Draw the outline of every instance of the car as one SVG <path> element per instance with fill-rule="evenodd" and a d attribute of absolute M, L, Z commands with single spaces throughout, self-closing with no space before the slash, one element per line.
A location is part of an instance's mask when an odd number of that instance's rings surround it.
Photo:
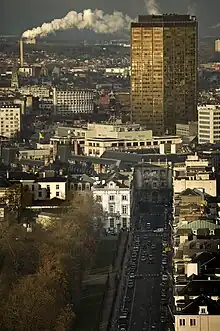
<path fill-rule="evenodd" d="M 133 288 L 134 286 L 134 282 L 131 280 L 129 280 L 128 283 L 128 288 Z"/>
<path fill-rule="evenodd" d="M 151 224 L 148 222 L 146 225 L 146 229 L 149 230 L 151 229 Z"/>
<path fill-rule="evenodd" d="M 134 273 L 130 273 L 129 276 L 130 279 L 134 279 L 135 278 L 135 274 Z"/>
<path fill-rule="evenodd" d="M 168 275 L 167 274 L 163 274 L 162 277 L 162 281 L 167 281 L 168 279 Z"/>

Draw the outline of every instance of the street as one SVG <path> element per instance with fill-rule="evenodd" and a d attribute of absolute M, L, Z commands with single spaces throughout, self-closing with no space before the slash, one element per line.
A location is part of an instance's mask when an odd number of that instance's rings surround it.
<path fill-rule="evenodd" d="M 120 302 L 120 306 L 118 310 L 117 325 L 113 330 L 128 331 L 163 331 L 172 330 L 172 287 L 173 283 L 172 276 L 172 258 L 169 246 L 170 246 L 171 232 L 170 222 L 171 206 L 167 204 L 170 198 L 164 199 L 163 203 L 156 201 L 145 201 L 144 196 L 145 192 L 142 199 L 139 192 L 139 197 L 135 204 L 132 233 L 132 242 L 129 249 L 129 256 L 125 271 L 124 277 L 126 281 L 126 286 L 124 286 Z M 162 194 L 167 194 L 164 189 Z"/>

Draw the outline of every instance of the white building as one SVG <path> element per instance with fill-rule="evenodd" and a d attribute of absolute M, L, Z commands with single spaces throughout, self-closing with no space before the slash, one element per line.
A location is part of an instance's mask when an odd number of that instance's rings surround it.
<path fill-rule="evenodd" d="M 9 138 L 16 138 L 19 134 L 21 130 L 21 109 L 20 105 L 14 105 L 6 106 L 8 105 L 4 106 L 0 106 L 0 121 L 1 122 L 0 129 L 0 135 Z"/>
<path fill-rule="evenodd" d="M 51 93 L 51 89 L 50 86 L 40 85 L 30 85 L 26 86 L 23 86 L 19 88 L 19 91 L 22 95 L 26 96 L 31 95 L 34 97 L 39 97 L 39 99 L 42 99 L 49 98 Z"/>
<path fill-rule="evenodd" d="M 54 88 L 53 91 L 53 100 L 54 112 L 57 114 L 65 116 L 67 115 L 71 115 L 77 113 L 92 113 L 94 109 L 94 94 L 92 90 L 77 90 L 71 89 L 65 90 L 61 90 Z"/>
<path fill-rule="evenodd" d="M 220 40 L 218 39 L 219 40 L 215 40 L 215 52 L 220 52 Z"/>
<path fill-rule="evenodd" d="M 94 184 L 91 189 L 95 200 L 102 205 L 103 210 L 105 213 L 105 218 L 104 229 L 109 233 L 117 232 L 121 229 L 130 229 L 130 186 L 124 183 L 113 179 L 109 181 L 102 184 Z"/>
<path fill-rule="evenodd" d="M 44 200 L 56 198 L 64 200 L 66 200 L 68 191 L 68 179 L 65 177 L 53 177 L 49 178 L 45 177 L 46 178 L 39 178 L 34 185 L 34 200 Z"/>
<path fill-rule="evenodd" d="M 199 144 L 209 143 L 214 144 L 220 141 L 220 105 L 206 105 L 204 106 L 199 106 L 198 109 L 198 140 Z"/>
<path fill-rule="evenodd" d="M 214 171 L 209 165 L 208 160 L 204 159 L 200 159 L 196 153 L 195 155 L 188 155 L 188 156 L 184 164 L 176 164 L 173 169 L 173 185 L 174 195 L 179 194 L 187 189 L 199 189 L 212 196 L 216 196 L 217 192 L 217 185 L 215 176 Z"/>
<path fill-rule="evenodd" d="M 39 200 L 50 200 L 54 198 L 64 200 L 67 198 L 68 190 L 68 179 L 65 177 L 41 177 L 43 178 L 34 179 L 36 178 L 30 179 L 20 180 L 20 182 L 24 187 L 28 186 L 30 192 L 32 193 L 34 201 Z"/>

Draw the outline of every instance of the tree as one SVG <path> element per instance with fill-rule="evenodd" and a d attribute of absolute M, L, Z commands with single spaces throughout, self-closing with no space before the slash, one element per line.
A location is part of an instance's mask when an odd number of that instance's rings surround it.
<path fill-rule="evenodd" d="M 20 221 L 20 219 L 21 213 L 25 207 L 32 204 L 32 191 L 31 193 L 28 186 L 24 186 L 20 183 L 17 183 L 7 188 L 3 197 L 1 197 L 0 202 L 3 203 L 7 204 L 7 205 L 12 217 L 19 221 Z"/>
<path fill-rule="evenodd" d="M 1 268 L 0 279 L 1 283 L 0 292 L 2 303 L 0 307 L 0 331 L 23 331 L 48 330 L 67 331 L 71 329 L 72 322 L 75 315 L 73 309 L 79 297 L 83 275 L 90 266 L 96 249 L 96 244 L 100 233 L 102 213 L 100 208 L 93 200 L 92 195 L 83 192 L 75 195 L 69 199 L 62 212 L 46 230 L 37 225 L 32 233 L 27 233 L 25 228 L 15 223 L 9 224 L 5 222 L 0 225 L 0 258 Z M 14 201 L 14 206 L 16 200 L 9 195 L 7 200 Z"/>
<path fill-rule="evenodd" d="M 10 292 L 7 300 L 1 312 L 2 314 L 0 323 L 1 330 L 14 331 L 20 331 L 57 330 L 58 324 L 61 331 L 62 322 L 64 327 L 63 330 L 69 330 L 74 314 L 70 306 L 68 306 L 62 298 L 59 288 L 55 282 L 49 278 L 44 277 L 40 274 L 34 274 L 36 275 L 31 275 L 21 278 L 18 283 L 15 284 Z"/>

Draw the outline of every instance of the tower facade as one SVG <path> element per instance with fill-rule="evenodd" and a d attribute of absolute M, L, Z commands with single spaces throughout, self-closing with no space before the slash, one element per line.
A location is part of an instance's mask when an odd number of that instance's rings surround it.
<path fill-rule="evenodd" d="M 198 26 L 195 16 L 185 15 L 165 14 L 167 15 L 153 15 L 139 16 L 138 21 L 131 24 L 131 96 L 132 120 L 146 126 L 147 129 L 151 129 L 155 135 L 161 135 L 165 133 L 175 134 L 175 123 L 186 123 L 197 119 L 196 106 L 197 108 L 197 62 Z"/>

